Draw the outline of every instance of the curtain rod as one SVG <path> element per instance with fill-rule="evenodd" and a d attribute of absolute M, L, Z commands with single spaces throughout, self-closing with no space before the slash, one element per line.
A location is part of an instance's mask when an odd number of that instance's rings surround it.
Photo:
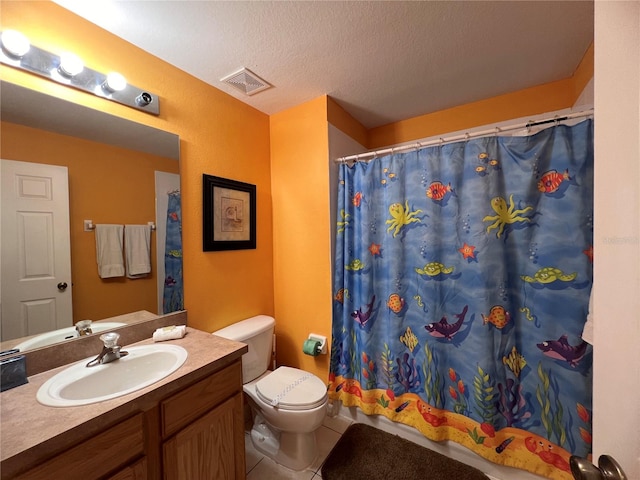
<path fill-rule="evenodd" d="M 592 116 L 594 112 L 592 109 L 563 115 L 559 115 L 537 121 L 531 121 L 504 127 L 496 127 L 472 133 L 466 133 L 449 137 L 440 138 L 424 142 L 418 142 L 397 147 L 391 147 L 353 155 L 336 158 L 335 163 L 347 163 L 353 161 L 370 161 L 380 156 L 390 153 L 394 153 L 415 150 L 434 145 L 442 145 L 462 140 L 466 140 L 500 133 L 552 123 L 556 123 L 567 120 L 576 118 Z"/>

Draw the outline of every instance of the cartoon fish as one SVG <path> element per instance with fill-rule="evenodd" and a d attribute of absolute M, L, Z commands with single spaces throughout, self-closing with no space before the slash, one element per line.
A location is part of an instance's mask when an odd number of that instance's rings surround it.
<path fill-rule="evenodd" d="M 340 288 L 334 297 L 334 299 L 343 304 L 345 296 L 348 295 L 347 290 L 343 288 Z"/>
<path fill-rule="evenodd" d="M 455 323 L 451 324 L 447 323 L 446 317 L 444 315 L 438 323 L 432 323 L 425 326 L 425 329 L 433 336 L 439 338 L 445 338 L 452 341 L 453 336 L 458 333 L 459 330 L 462 325 L 469 306 L 467 304 L 460 314 L 455 314 L 453 315 L 459 319 Z"/>
<path fill-rule="evenodd" d="M 373 295 L 371 302 L 366 305 L 366 311 L 363 311 L 361 307 L 357 310 L 351 313 L 351 315 L 355 320 L 355 321 L 361 325 L 361 327 L 365 327 L 366 324 L 369 320 L 373 311 L 373 307 L 375 300 L 375 295 Z"/>
<path fill-rule="evenodd" d="M 412 352 L 418 344 L 418 340 L 415 334 L 412 332 L 410 327 L 407 328 L 404 334 L 400 336 L 400 340 L 404 345 L 408 347 L 411 352 Z"/>
<path fill-rule="evenodd" d="M 168 216 L 171 220 L 176 221 L 178 220 L 178 216 L 176 212 L 173 212 L 168 215 Z"/>
<path fill-rule="evenodd" d="M 494 168 L 498 168 L 499 166 L 499 161 L 496 159 L 491 159 L 488 164 Z"/>
<path fill-rule="evenodd" d="M 547 194 L 556 192 L 559 188 L 562 182 L 566 180 L 571 180 L 568 169 L 562 174 L 553 169 L 548 171 L 544 173 L 538 183 L 538 190 L 543 193 Z"/>
<path fill-rule="evenodd" d="M 172 286 L 176 284 L 177 283 L 175 279 L 171 276 L 167 276 L 164 282 L 165 286 Z"/>
<path fill-rule="evenodd" d="M 360 207 L 363 195 L 362 192 L 357 192 L 353 197 L 352 202 L 355 207 Z"/>
<path fill-rule="evenodd" d="M 510 314 L 501 306 L 497 305 L 492 307 L 488 316 L 481 314 L 483 321 L 483 325 L 486 325 L 488 323 L 492 323 L 496 328 L 501 329 L 507 325 L 510 320 Z"/>
<path fill-rule="evenodd" d="M 486 170 L 486 166 L 482 165 L 475 167 L 475 172 L 479 174 L 479 175 L 483 175 L 487 173 Z"/>
<path fill-rule="evenodd" d="M 389 296 L 387 303 L 387 306 L 396 314 L 400 312 L 405 307 L 405 301 L 398 293 L 394 293 Z"/>
<path fill-rule="evenodd" d="M 573 346 L 568 343 L 567 336 L 563 334 L 558 340 L 549 340 L 536 344 L 539 349 L 546 355 L 552 358 L 568 362 L 572 367 L 576 367 L 581 359 L 584 357 L 587 348 L 587 344 L 583 339 L 577 346 Z"/>
<path fill-rule="evenodd" d="M 426 191 L 426 196 L 431 199 L 435 201 L 439 201 L 443 199 L 447 193 L 452 191 L 450 182 L 446 187 L 441 181 L 435 181 L 431 183 Z"/>
<path fill-rule="evenodd" d="M 179 250 L 173 249 L 175 250 L 170 250 L 168 253 L 169 256 L 176 258 L 181 258 L 182 256 L 182 252 Z"/>

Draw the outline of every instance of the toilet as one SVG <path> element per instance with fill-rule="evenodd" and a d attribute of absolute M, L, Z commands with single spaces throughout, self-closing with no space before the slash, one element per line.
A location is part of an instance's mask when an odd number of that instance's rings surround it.
<path fill-rule="evenodd" d="M 273 371 L 267 370 L 271 359 L 275 321 L 271 316 L 259 315 L 239 322 L 212 333 L 227 339 L 248 344 L 248 352 L 242 356 L 243 389 L 249 402 L 254 420 L 250 439 L 257 450 L 285 467 L 298 471 L 303 470 L 312 464 L 317 454 L 315 431 L 321 426 L 325 417 L 328 399 L 326 385 L 321 379 L 309 372 L 294 368 L 282 366 Z"/>

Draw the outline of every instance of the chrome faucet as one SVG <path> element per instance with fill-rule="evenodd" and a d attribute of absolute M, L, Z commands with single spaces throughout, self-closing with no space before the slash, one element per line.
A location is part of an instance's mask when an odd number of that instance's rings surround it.
<path fill-rule="evenodd" d="M 120 336 L 117 332 L 110 332 L 102 335 L 99 338 L 103 341 L 104 345 L 102 351 L 97 357 L 86 364 L 86 367 L 91 367 L 96 365 L 109 363 L 118 359 L 128 354 L 126 351 L 122 351 L 120 346 L 116 345 Z"/>
<path fill-rule="evenodd" d="M 91 325 L 92 321 L 90 320 L 80 320 L 82 321 L 78 321 L 75 325 L 75 328 L 79 336 L 85 336 L 93 333 L 92 330 Z"/>

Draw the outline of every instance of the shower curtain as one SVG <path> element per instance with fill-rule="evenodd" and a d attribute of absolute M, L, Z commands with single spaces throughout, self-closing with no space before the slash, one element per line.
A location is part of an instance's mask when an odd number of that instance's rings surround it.
<path fill-rule="evenodd" d="M 570 479 L 569 455 L 587 456 L 591 450 L 592 347 L 581 339 L 592 284 L 593 236 L 593 120 L 586 120 L 572 126 L 557 125 L 525 137 L 491 136 L 390 155 L 350 166 L 340 165 L 329 396 L 347 406 L 358 406 L 365 414 L 378 414 L 414 427 L 430 439 L 456 441 L 492 462 L 527 470 L 552 479 Z"/>
<path fill-rule="evenodd" d="M 166 227 L 165 262 L 165 275 L 163 301 L 163 313 L 168 313 L 184 309 L 182 264 L 181 216 L 181 196 L 179 191 L 168 192 L 167 222 Z"/>

